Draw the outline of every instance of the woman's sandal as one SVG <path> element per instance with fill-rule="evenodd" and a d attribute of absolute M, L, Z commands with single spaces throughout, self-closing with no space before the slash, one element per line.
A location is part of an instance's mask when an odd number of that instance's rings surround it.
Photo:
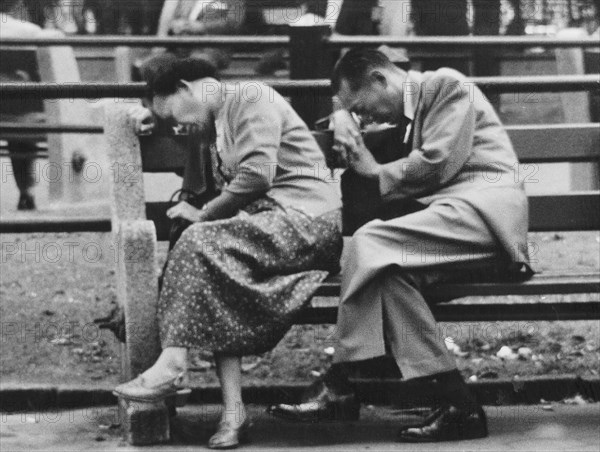
<path fill-rule="evenodd" d="M 152 403 L 168 399 L 170 403 L 176 406 L 184 406 L 187 398 L 191 392 L 190 389 L 184 387 L 187 383 L 187 376 L 186 372 L 181 372 L 176 376 L 158 385 L 152 386 L 147 386 L 143 374 L 130 381 L 117 386 L 113 391 L 116 396 L 127 400 L 139 402 Z"/>

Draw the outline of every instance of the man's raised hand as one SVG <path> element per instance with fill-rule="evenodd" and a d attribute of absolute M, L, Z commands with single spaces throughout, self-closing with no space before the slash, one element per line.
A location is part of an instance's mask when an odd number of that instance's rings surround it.
<path fill-rule="evenodd" d="M 365 146 L 361 133 L 358 131 L 353 131 L 350 139 L 345 142 L 344 147 L 346 154 L 346 159 L 349 165 L 356 173 L 372 179 L 378 178 L 381 169 L 381 165 L 377 163 L 372 154 Z"/>

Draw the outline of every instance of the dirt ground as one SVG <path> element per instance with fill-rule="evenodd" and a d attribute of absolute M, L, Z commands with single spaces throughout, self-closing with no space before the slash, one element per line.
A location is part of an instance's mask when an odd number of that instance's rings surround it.
<path fill-rule="evenodd" d="M 97 329 L 92 320 L 109 312 L 114 301 L 114 247 L 110 234 L 87 233 L 83 234 L 29 234 L 3 235 L 1 239 L 0 286 L 1 306 L 0 362 L 2 383 L 24 383 L 109 386 L 117 382 L 119 371 L 119 343 L 110 331 Z M 453 338 L 458 362 L 465 377 L 475 379 L 569 373 L 584 376 L 597 376 L 600 369 L 600 323 L 596 321 L 575 321 L 571 322 L 502 322 L 441 324 L 444 336 Z M 244 358 L 244 370 L 247 383 L 266 383 L 306 381 L 318 376 L 330 363 L 331 337 L 334 327 L 330 325 L 295 326 L 274 350 L 260 357 Z M 600 235 L 593 233 L 545 233 L 531 234 L 531 241 L 536 244 L 533 256 L 537 270 L 556 271 L 597 272 L 600 267 Z M 191 358 L 196 383 L 208 383 L 216 381 L 210 353 L 195 350 Z M 502 346 L 507 346 L 516 354 L 520 348 L 527 347 L 520 358 L 510 357 L 502 359 L 495 356 Z M 161 243 L 161 260 L 166 257 L 166 244 Z M 509 303 L 517 297 L 507 297 Z M 471 299 L 475 303 L 482 299 Z"/>

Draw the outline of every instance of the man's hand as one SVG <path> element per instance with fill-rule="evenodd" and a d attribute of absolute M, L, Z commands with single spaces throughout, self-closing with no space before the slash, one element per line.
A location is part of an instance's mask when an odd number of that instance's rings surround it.
<path fill-rule="evenodd" d="M 147 108 L 140 106 L 136 106 L 129 109 L 128 112 L 129 117 L 135 128 L 136 133 L 141 134 L 146 134 L 150 133 L 155 126 L 155 120 L 154 116 L 151 111 Z"/>
<path fill-rule="evenodd" d="M 182 218 L 192 222 L 199 222 L 204 221 L 202 210 L 198 209 L 183 200 L 173 207 L 167 210 L 166 215 L 171 219 L 178 218 Z"/>
<path fill-rule="evenodd" d="M 348 166 L 348 164 L 345 146 L 350 144 L 353 139 L 352 134 L 359 131 L 358 125 L 348 110 L 336 110 L 331 116 L 332 127 L 334 135 L 334 142 L 332 149 L 338 156 L 337 161 L 343 164 L 344 168 Z"/>
<path fill-rule="evenodd" d="M 351 138 L 344 143 L 344 147 L 346 154 L 346 159 L 349 165 L 355 172 L 368 178 L 374 179 L 378 178 L 381 170 L 381 165 L 377 163 L 370 151 L 365 147 L 362 136 L 359 131 L 353 131 Z"/>

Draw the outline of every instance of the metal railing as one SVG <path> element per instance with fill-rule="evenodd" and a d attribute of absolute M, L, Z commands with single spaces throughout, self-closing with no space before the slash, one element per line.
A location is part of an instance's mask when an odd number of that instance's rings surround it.
<path fill-rule="evenodd" d="M 243 47 L 247 46 L 270 47 L 284 47 L 290 44 L 292 40 L 289 36 L 266 36 L 241 35 L 235 36 L 154 37 L 140 36 L 108 36 L 90 37 L 82 36 L 59 38 L 2 38 L 1 46 L 33 46 L 37 47 L 52 46 L 114 47 L 118 46 L 139 47 L 195 47 L 199 46 L 222 47 Z M 504 37 L 494 36 L 460 37 L 452 36 L 418 37 L 364 36 L 336 36 L 323 36 L 323 44 L 333 49 L 348 47 L 385 45 L 410 49 L 454 46 L 468 49 L 496 47 L 510 47 L 514 48 L 541 47 L 563 48 L 568 47 L 600 47 L 597 39 L 590 38 L 580 39 L 572 39 L 541 37 Z M 317 29 L 321 27 L 291 27 L 300 28 Z"/>
<path fill-rule="evenodd" d="M 65 84 L 43 83 L 0 83 L 0 99 L 30 99 L 34 98 L 55 99 L 71 99 L 82 98 L 89 99 L 112 98 L 138 98 L 147 95 L 147 86 L 144 82 L 128 83 L 71 83 Z M 592 91 L 600 89 L 600 74 L 591 74 L 587 75 L 531 76 L 467 77 L 465 83 L 476 85 L 484 91 L 492 91 L 496 93 L 543 92 Z M 261 81 L 285 96 L 320 94 L 330 94 L 330 81 L 325 78 L 315 80 L 271 80 Z"/>

